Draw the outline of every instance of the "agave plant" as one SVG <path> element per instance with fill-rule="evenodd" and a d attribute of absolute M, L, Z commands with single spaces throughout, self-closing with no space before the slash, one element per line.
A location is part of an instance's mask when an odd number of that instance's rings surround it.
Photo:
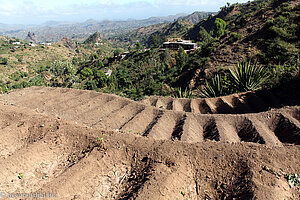
<path fill-rule="evenodd" d="M 246 62 L 238 63 L 236 67 L 232 69 L 230 69 L 230 71 L 227 84 L 230 88 L 237 92 L 242 92 L 260 89 L 262 85 L 266 80 L 269 77 L 267 68 L 257 65 L 257 61 L 252 64 L 251 65 L 251 61 L 244 61 Z"/>
<path fill-rule="evenodd" d="M 225 81 L 223 80 L 222 79 L 220 75 L 217 74 L 213 77 L 210 84 L 207 80 L 206 83 L 206 84 L 202 90 L 200 90 L 200 96 L 202 97 L 209 98 L 221 96 L 229 94 L 228 93 L 228 91 L 225 86 Z"/>
<path fill-rule="evenodd" d="M 174 95 L 173 93 L 172 97 L 177 98 L 192 98 L 192 94 L 191 89 L 190 91 L 187 87 L 183 92 L 181 88 L 175 88 Z"/>

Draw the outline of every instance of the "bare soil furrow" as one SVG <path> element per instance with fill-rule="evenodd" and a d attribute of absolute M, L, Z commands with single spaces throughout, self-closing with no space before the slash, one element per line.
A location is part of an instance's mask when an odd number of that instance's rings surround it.
<path fill-rule="evenodd" d="M 171 112 L 166 112 L 157 120 L 156 124 L 154 124 L 151 130 L 147 136 L 148 137 L 149 137 L 160 140 L 169 140 L 172 138 L 172 134 L 176 125 L 177 120 L 181 117 L 181 115 Z"/>
<path fill-rule="evenodd" d="M 131 132 L 136 133 L 140 135 L 142 135 L 148 130 L 149 126 L 157 116 L 159 112 L 157 109 L 150 107 L 146 107 L 144 110 L 135 116 L 133 116 L 135 117 L 128 122 L 129 123 L 124 124 L 120 130 L 127 132 Z"/>
<path fill-rule="evenodd" d="M 116 112 L 113 112 L 105 117 L 99 122 L 102 126 L 107 128 L 110 129 L 120 129 L 127 123 L 131 120 L 138 114 L 144 110 L 145 106 L 143 105 L 138 105 L 134 103 L 129 103 L 131 104 L 126 105 Z"/>

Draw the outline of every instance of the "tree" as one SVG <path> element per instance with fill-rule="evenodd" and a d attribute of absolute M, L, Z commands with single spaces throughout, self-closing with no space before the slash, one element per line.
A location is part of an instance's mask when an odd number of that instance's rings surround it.
<path fill-rule="evenodd" d="M 152 36 L 151 34 L 150 41 L 150 47 L 153 48 L 158 48 L 162 45 L 163 41 L 163 39 L 157 34 L 153 34 Z"/>
<path fill-rule="evenodd" d="M 176 57 L 176 64 L 178 71 L 178 73 L 181 73 L 184 67 L 188 61 L 188 56 L 185 52 L 183 48 L 183 47 L 180 46 L 178 52 L 177 56 Z"/>
<path fill-rule="evenodd" d="M 215 37 L 219 38 L 223 36 L 225 32 L 226 24 L 227 23 L 223 20 L 219 18 L 216 18 L 215 23 L 214 21 L 214 26 L 213 33 Z"/>
<path fill-rule="evenodd" d="M 161 61 L 167 64 L 169 64 L 171 60 L 171 55 L 170 57 L 169 49 L 165 49 L 165 51 L 164 52 L 160 54 L 160 57 Z"/>
<path fill-rule="evenodd" d="M 121 55 L 119 54 L 123 51 L 120 49 L 115 49 L 114 52 L 113 52 L 115 57 Z"/>
<path fill-rule="evenodd" d="M 198 38 L 201 43 L 202 46 L 209 46 L 209 43 L 210 45 L 213 41 L 214 43 L 214 38 L 202 27 L 200 27 L 200 30 L 198 34 Z"/>
<path fill-rule="evenodd" d="M 8 60 L 9 59 L 5 58 L 0 57 L 0 64 L 6 65 L 8 61 Z"/>
<path fill-rule="evenodd" d="M 93 71 L 89 68 L 85 67 L 84 69 L 80 71 L 80 75 L 83 80 L 87 78 L 88 78 L 93 75 Z"/>
<path fill-rule="evenodd" d="M 143 46 L 139 43 L 141 42 L 137 42 L 135 46 L 135 49 L 138 50 L 142 50 L 143 48 Z"/>
<path fill-rule="evenodd" d="M 55 61 L 50 68 L 50 72 L 55 76 L 52 79 L 54 86 L 63 86 L 70 87 L 76 81 L 78 77 L 76 76 L 77 70 L 71 62 L 67 61 L 63 62 L 64 61 Z"/>
<path fill-rule="evenodd" d="M 101 88 L 107 85 L 108 79 L 107 75 L 101 70 L 98 70 L 95 75 L 95 79 L 98 87 Z"/>

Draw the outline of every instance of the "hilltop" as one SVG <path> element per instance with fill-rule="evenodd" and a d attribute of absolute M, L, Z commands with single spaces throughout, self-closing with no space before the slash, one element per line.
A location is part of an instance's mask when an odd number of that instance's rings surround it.
<path fill-rule="evenodd" d="M 102 42 L 102 40 L 101 36 L 99 32 L 95 32 L 95 33 L 89 36 L 84 42 L 84 44 L 98 44 Z"/>
<path fill-rule="evenodd" d="M 208 18 L 209 16 L 217 14 L 216 12 L 201 12 L 197 11 L 189 15 L 180 17 L 177 19 L 182 19 L 194 24 L 196 24 L 203 20 L 204 19 Z"/>

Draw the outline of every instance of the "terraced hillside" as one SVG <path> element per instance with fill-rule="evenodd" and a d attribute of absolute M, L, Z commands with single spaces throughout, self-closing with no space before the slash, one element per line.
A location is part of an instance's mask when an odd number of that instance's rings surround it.
<path fill-rule="evenodd" d="M 0 190 L 9 193 L 51 192 L 61 199 L 254 199 L 300 199 L 299 189 L 290 188 L 283 175 L 300 171 L 300 106 L 280 108 L 258 113 L 247 113 L 240 110 L 240 114 L 221 114 L 216 110 L 210 114 L 180 111 L 158 108 L 113 95 L 72 89 L 37 87 L 32 87 L 0 96 L 1 123 L 0 158 Z M 212 102 L 219 102 L 215 99 L 208 99 Z"/>
<path fill-rule="evenodd" d="M 250 92 L 238 93 L 226 96 L 223 96 L 215 98 L 195 98 L 191 99 L 183 98 L 177 98 L 156 96 L 152 96 L 144 98 L 141 102 L 147 105 L 154 106 L 158 108 L 163 108 L 169 110 L 189 112 L 205 114 L 234 114 L 255 113 L 267 111 L 273 108 L 280 108 L 287 105 L 293 105 L 292 102 L 296 102 L 296 99 L 288 98 L 282 94 L 278 95 L 278 94 L 266 91 L 258 91 L 254 92 Z M 295 93 L 300 93 L 295 91 Z"/>
<path fill-rule="evenodd" d="M 139 135 L 164 140 L 179 140 L 189 142 L 200 142 L 204 140 L 209 140 L 235 142 L 245 141 L 263 144 L 280 146 L 284 143 L 300 144 L 300 117 L 299 113 L 300 107 L 283 108 L 278 110 L 272 110 L 260 113 L 243 114 L 253 110 L 240 102 L 240 106 L 231 107 L 221 98 L 211 99 L 195 100 L 164 98 L 159 98 L 155 104 L 161 108 L 149 106 L 124 98 L 114 95 L 80 90 L 56 88 L 32 87 L 2 96 L 2 100 L 15 106 L 28 108 L 47 115 L 73 121 L 90 127 L 111 130 L 117 130 L 135 133 Z M 253 93 L 249 93 L 245 94 L 259 110 L 266 108 L 263 103 L 259 101 Z M 237 107 L 237 114 L 224 115 L 218 113 L 235 113 L 229 111 L 234 111 Z M 171 106 L 177 111 L 172 111 L 164 109 Z M 164 100 L 171 100 L 163 105 Z M 230 99 L 235 96 L 227 96 Z M 159 102 L 164 106 L 159 106 Z"/>

